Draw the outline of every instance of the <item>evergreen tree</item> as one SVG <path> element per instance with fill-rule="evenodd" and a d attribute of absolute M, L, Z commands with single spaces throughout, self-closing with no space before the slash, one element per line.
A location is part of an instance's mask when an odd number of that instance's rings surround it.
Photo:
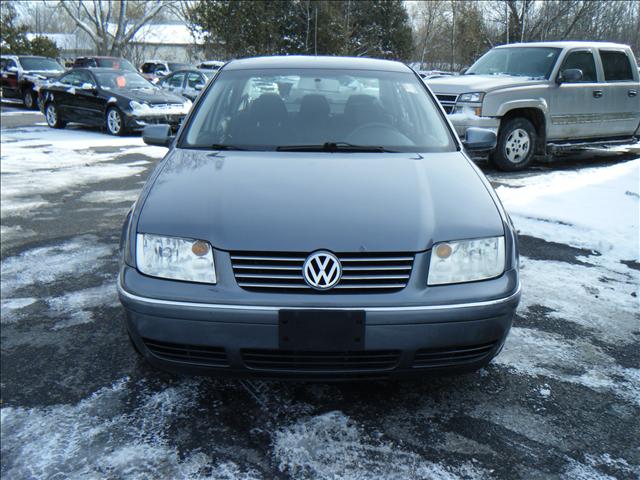
<path fill-rule="evenodd" d="M 0 49 L 3 54 L 7 53 L 18 54 L 26 54 L 30 53 L 30 43 L 27 37 L 28 26 L 17 24 L 17 14 L 14 7 L 8 2 L 2 2 L 2 13 L 0 19 Z"/>

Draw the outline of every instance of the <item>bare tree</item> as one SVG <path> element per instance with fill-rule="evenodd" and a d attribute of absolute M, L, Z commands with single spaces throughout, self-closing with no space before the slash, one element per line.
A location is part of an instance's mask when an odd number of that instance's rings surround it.
<path fill-rule="evenodd" d="M 59 4 L 81 30 L 85 32 L 93 42 L 99 54 L 120 55 L 125 47 L 133 38 L 139 30 L 157 16 L 169 3 L 165 0 L 153 0 L 130 2 L 126 0 L 60 0 Z"/>

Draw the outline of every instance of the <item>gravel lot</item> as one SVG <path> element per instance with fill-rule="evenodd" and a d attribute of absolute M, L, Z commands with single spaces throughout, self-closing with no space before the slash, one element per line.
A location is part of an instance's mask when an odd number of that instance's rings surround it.
<path fill-rule="evenodd" d="M 171 376 L 151 370 L 139 361 L 127 341 L 115 288 L 118 238 L 122 220 L 154 164 L 163 156 L 164 148 L 144 146 L 139 136 L 119 138 L 74 126 L 58 132 L 47 128 L 39 113 L 27 113 L 3 102 L 1 144 L 1 429 L 3 478 L 142 478 L 286 479 L 290 478 L 355 479 L 607 478 L 634 479 L 640 477 L 640 343 L 638 238 L 640 153 L 638 147 L 606 152 L 595 151 L 568 158 L 552 166 L 540 165 L 524 173 L 506 174 L 486 170 L 521 232 L 523 300 L 504 352 L 487 368 L 472 375 L 401 382 L 310 384 Z"/>

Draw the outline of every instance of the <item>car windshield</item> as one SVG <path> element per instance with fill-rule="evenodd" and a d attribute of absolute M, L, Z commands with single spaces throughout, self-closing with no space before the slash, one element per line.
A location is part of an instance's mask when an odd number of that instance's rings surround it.
<path fill-rule="evenodd" d="M 560 52 L 559 48 L 535 47 L 513 47 L 511 48 L 498 48 L 491 50 L 474 63 L 467 71 L 465 75 L 501 75 L 520 76 L 543 79 L 548 79 Z"/>
<path fill-rule="evenodd" d="M 56 61 L 52 59 L 48 58 L 20 57 L 20 63 L 24 70 L 33 71 L 61 71 L 65 69 Z"/>
<path fill-rule="evenodd" d="M 190 65 L 183 63 L 177 63 L 169 62 L 168 64 L 169 68 L 171 71 L 175 71 L 183 69 L 187 69 L 190 68 Z"/>
<path fill-rule="evenodd" d="M 137 73 L 126 71 L 113 72 L 109 71 L 95 71 L 93 72 L 97 79 L 100 86 L 104 89 L 110 90 L 111 89 L 117 90 L 130 89 L 154 89 L 158 88 L 154 86 Z"/>
<path fill-rule="evenodd" d="M 453 151 L 455 146 L 436 104 L 427 93 L 424 86 L 413 73 L 359 70 L 311 69 L 270 69 L 266 70 L 223 70 L 200 103 L 181 140 L 181 146 L 185 148 L 300 151 L 373 151 L 414 152 Z"/>
<path fill-rule="evenodd" d="M 97 65 L 102 68 L 110 68 L 129 71 L 135 72 L 137 71 L 131 63 L 125 59 L 115 58 L 98 58 L 97 61 Z"/>

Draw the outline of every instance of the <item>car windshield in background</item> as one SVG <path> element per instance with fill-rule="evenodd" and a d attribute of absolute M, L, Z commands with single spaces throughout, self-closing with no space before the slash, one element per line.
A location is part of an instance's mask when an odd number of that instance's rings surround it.
<path fill-rule="evenodd" d="M 20 57 L 20 63 L 24 70 L 31 71 L 61 71 L 65 69 L 56 61 L 52 59 L 46 58 Z"/>
<path fill-rule="evenodd" d="M 510 48 L 499 48 L 491 50 L 483 56 L 467 70 L 466 75 L 505 75 L 529 77 L 539 79 L 548 79 L 551 72 L 561 50 L 557 48 L 533 47 L 514 47 Z"/>
<path fill-rule="evenodd" d="M 110 68 L 135 72 L 137 71 L 135 67 L 131 63 L 125 59 L 117 59 L 103 58 L 99 58 L 97 61 L 98 66 L 102 68 Z"/>
<path fill-rule="evenodd" d="M 191 66 L 187 64 L 183 63 L 177 63 L 169 62 L 168 65 L 170 71 L 176 71 L 178 70 L 191 68 Z"/>
<path fill-rule="evenodd" d="M 310 69 L 272 69 L 268 70 L 223 70 L 200 104 L 181 141 L 181 147 L 253 150 L 309 151 L 373 151 L 414 152 L 453 151 L 455 146 L 439 110 L 415 75 L 410 73 L 356 70 Z"/>
<path fill-rule="evenodd" d="M 110 90 L 139 89 L 153 89 L 157 88 L 151 84 L 140 75 L 136 73 L 125 71 L 114 72 L 98 71 L 93 72 L 97 79 L 100 86 L 104 89 Z"/>

